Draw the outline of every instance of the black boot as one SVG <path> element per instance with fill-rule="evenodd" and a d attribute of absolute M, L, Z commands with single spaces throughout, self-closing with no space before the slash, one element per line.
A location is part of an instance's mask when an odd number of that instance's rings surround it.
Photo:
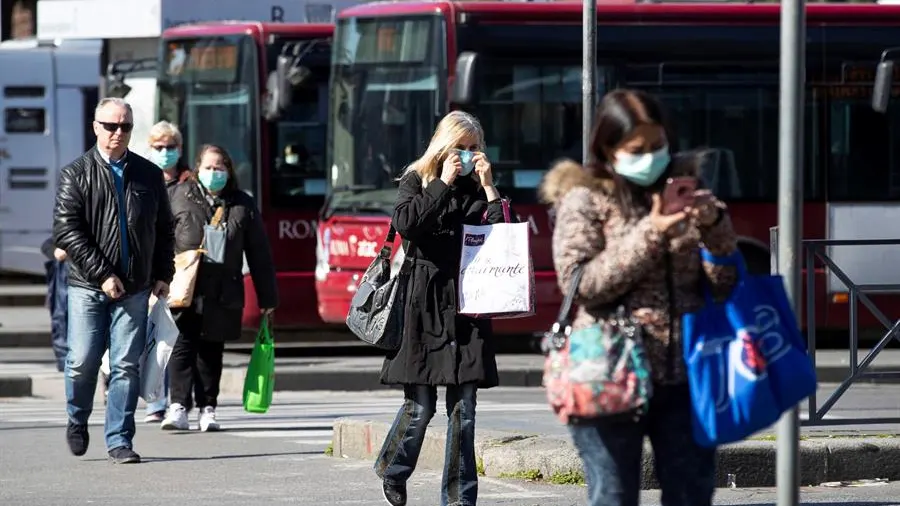
<path fill-rule="evenodd" d="M 392 506 L 405 506 L 407 502 L 407 495 L 406 486 L 404 485 L 393 484 L 385 481 L 383 484 L 383 494 L 386 501 Z"/>

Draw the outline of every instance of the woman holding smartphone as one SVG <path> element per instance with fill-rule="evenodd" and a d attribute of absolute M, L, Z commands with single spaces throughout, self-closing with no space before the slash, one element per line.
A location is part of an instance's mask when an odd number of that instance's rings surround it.
<path fill-rule="evenodd" d="M 638 505 L 643 441 L 647 435 L 653 447 L 657 477 L 662 489 L 663 506 L 709 506 L 712 502 L 715 474 L 715 450 L 698 446 L 692 435 L 691 402 L 681 348 L 681 315 L 703 307 L 702 280 L 709 284 L 715 296 L 728 295 L 737 276 L 733 269 L 700 261 L 701 244 L 717 257 L 733 254 L 737 241 L 725 205 L 707 191 L 696 191 L 697 160 L 685 156 L 672 163 L 671 136 L 665 126 L 662 106 L 656 99 L 641 91 L 617 90 L 605 95 L 598 109 L 590 146 L 594 162 L 586 168 L 568 160 L 557 164 L 547 176 L 542 187 L 543 198 L 556 206 L 556 223 L 553 235 L 553 256 L 561 290 L 569 291 L 576 266 L 582 266 L 582 278 L 576 292 L 577 311 L 572 329 L 586 328 L 622 306 L 642 329 L 654 380 L 653 396 L 646 414 L 572 420 L 568 428 L 584 463 L 590 506 L 631 506 Z"/>

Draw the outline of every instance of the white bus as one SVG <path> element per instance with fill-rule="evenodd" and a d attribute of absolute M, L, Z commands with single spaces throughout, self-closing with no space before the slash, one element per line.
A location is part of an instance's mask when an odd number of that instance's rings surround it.
<path fill-rule="evenodd" d="M 81 154 L 95 142 L 90 126 L 94 108 L 98 101 L 102 73 L 100 68 L 101 42 L 88 40 L 57 42 L 31 40 L 16 40 L 0 43 L 0 106 L 2 117 L 0 128 L 0 272 L 43 275 L 45 259 L 39 247 L 52 233 L 52 213 L 60 168 Z"/>

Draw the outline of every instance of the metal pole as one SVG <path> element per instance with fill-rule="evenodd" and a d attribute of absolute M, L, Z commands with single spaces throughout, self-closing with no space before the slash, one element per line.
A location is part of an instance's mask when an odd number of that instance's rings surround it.
<path fill-rule="evenodd" d="M 802 257 L 803 154 L 804 138 L 803 134 L 805 73 L 805 0 L 781 0 L 780 72 L 778 234 L 778 267 L 785 281 L 787 293 L 796 314 L 800 314 L 801 261 Z M 777 425 L 777 506 L 796 506 L 799 502 L 800 463 L 799 458 L 799 410 L 797 406 L 783 414 Z"/>
<path fill-rule="evenodd" d="M 597 86 L 596 71 L 596 35 L 597 27 L 596 0 L 584 0 L 583 9 L 583 76 L 582 81 L 583 123 L 583 164 L 589 164 L 591 156 L 589 147 L 595 107 L 595 99 Z"/>

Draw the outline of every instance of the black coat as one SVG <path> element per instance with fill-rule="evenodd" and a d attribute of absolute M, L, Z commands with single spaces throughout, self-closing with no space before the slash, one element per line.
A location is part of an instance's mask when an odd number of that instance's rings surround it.
<path fill-rule="evenodd" d="M 200 339 L 211 341 L 227 341 L 239 339 L 241 332 L 241 323 L 244 304 L 243 259 L 245 253 L 260 308 L 275 308 L 279 302 L 272 254 L 259 212 L 252 198 L 243 191 L 236 190 L 221 194 L 219 201 L 225 206 L 222 222 L 226 227 L 225 261 L 221 264 L 201 262 L 198 269 L 194 309 L 198 297 L 202 298 L 203 324 Z M 175 253 L 199 248 L 203 239 L 203 228 L 213 218 L 214 210 L 205 193 L 197 182 L 191 179 L 175 186 L 172 190 L 172 208 L 175 219 Z"/>
<path fill-rule="evenodd" d="M 416 172 L 402 177 L 392 220 L 393 226 L 402 237 L 412 242 L 415 264 L 408 284 L 404 331 L 401 349 L 386 356 L 381 375 L 382 384 L 453 385 L 476 382 L 483 388 L 497 386 L 499 382 L 490 320 L 471 318 L 457 314 L 457 282 L 461 257 L 461 241 L 463 224 L 482 224 L 484 214 L 488 223 L 503 223 L 503 211 L 499 200 L 488 204 L 482 191 L 472 179 L 460 177 L 454 185 L 449 187 L 438 178 L 423 189 L 421 177 Z"/>
<path fill-rule="evenodd" d="M 95 147 L 61 170 L 55 204 L 53 233 L 55 246 L 66 251 L 70 266 L 69 285 L 99 290 L 105 280 L 114 274 L 120 278 L 127 293 L 135 293 L 148 288 L 156 281 L 170 283 L 174 274 L 173 231 L 170 203 L 159 168 L 153 163 L 134 153 L 128 152 L 125 159 L 124 179 L 129 258 L 127 265 L 122 265 L 118 198 L 111 169 Z"/>

